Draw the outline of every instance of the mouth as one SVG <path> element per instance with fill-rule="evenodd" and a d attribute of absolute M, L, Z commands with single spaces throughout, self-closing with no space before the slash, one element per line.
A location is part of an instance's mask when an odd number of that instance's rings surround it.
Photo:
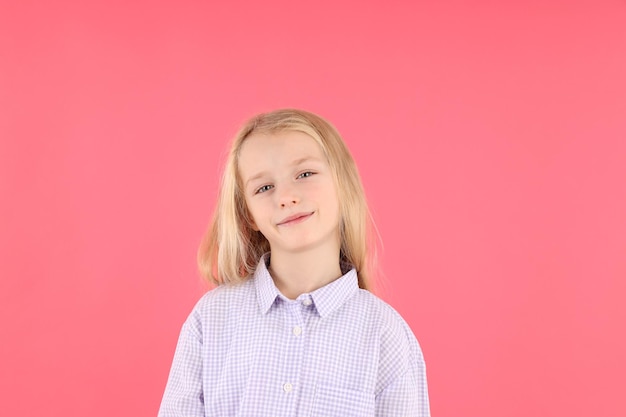
<path fill-rule="evenodd" d="M 287 226 L 295 224 L 302 222 L 306 220 L 311 216 L 312 216 L 314 212 L 308 212 L 304 213 L 298 213 L 294 215 L 288 217 L 280 221 L 277 225 L 278 226 Z"/>

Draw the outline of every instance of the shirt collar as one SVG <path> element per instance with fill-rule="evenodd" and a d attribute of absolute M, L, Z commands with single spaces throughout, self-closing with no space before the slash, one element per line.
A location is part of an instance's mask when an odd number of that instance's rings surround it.
<path fill-rule="evenodd" d="M 326 285 L 310 293 L 312 299 L 315 307 L 319 315 L 323 318 L 331 314 L 338 309 L 353 295 L 359 290 L 356 270 L 352 268 L 342 276 Z M 263 314 L 267 313 L 278 297 L 285 298 L 276 287 L 266 265 L 268 254 L 265 254 L 260 260 L 255 272 L 254 277 L 259 307 Z"/>
<path fill-rule="evenodd" d="M 279 290 L 276 287 L 271 276 L 270 275 L 266 265 L 267 253 L 261 259 L 258 264 L 253 277 L 256 286 L 257 298 L 261 312 L 264 314 L 268 312 L 270 308 L 280 294 Z"/>

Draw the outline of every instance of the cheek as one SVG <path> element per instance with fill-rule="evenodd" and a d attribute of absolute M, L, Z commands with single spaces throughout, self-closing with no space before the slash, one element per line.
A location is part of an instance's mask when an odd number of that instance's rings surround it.
<path fill-rule="evenodd" d="M 325 189 L 323 193 L 320 193 L 320 199 L 325 202 L 326 210 L 334 215 L 339 219 L 341 210 L 338 196 L 333 187 L 329 189 Z"/>

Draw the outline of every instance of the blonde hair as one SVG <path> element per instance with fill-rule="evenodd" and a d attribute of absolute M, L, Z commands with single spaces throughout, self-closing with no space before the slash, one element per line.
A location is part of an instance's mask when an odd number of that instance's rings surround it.
<path fill-rule="evenodd" d="M 253 274 L 262 255 L 270 250 L 269 243 L 261 233 L 252 229 L 250 217 L 246 205 L 238 168 L 240 150 L 246 138 L 256 133 L 269 134 L 285 131 L 301 132 L 310 136 L 320 145 L 332 171 L 338 195 L 341 216 L 340 231 L 340 262 L 351 264 L 357 271 L 359 287 L 370 290 L 370 275 L 373 265 L 374 254 L 369 254 L 371 245 L 373 249 L 373 224 L 355 162 L 338 132 L 328 121 L 312 113 L 295 109 L 282 109 L 257 115 L 244 124 L 233 140 L 222 178 L 216 207 L 210 227 L 204 236 L 198 251 L 198 265 L 203 276 L 214 284 L 238 283 L 246 280 Z"/>

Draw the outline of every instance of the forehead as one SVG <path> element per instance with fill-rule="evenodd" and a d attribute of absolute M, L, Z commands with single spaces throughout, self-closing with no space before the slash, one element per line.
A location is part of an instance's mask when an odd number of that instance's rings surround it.
<path fill-rule="evenodd" d="M 299 160 L 308 159 L 317 160 L 321 162 L 326 162 L 326 158 L 320 145 L 314 138 L 302 132 L 294 131 L 280 131 L 282 132 L 253 134 L 246 139 L 240 148 L 238 170 L 243 181 L 259 172 L 271 170 L 288 166 Z"/>

